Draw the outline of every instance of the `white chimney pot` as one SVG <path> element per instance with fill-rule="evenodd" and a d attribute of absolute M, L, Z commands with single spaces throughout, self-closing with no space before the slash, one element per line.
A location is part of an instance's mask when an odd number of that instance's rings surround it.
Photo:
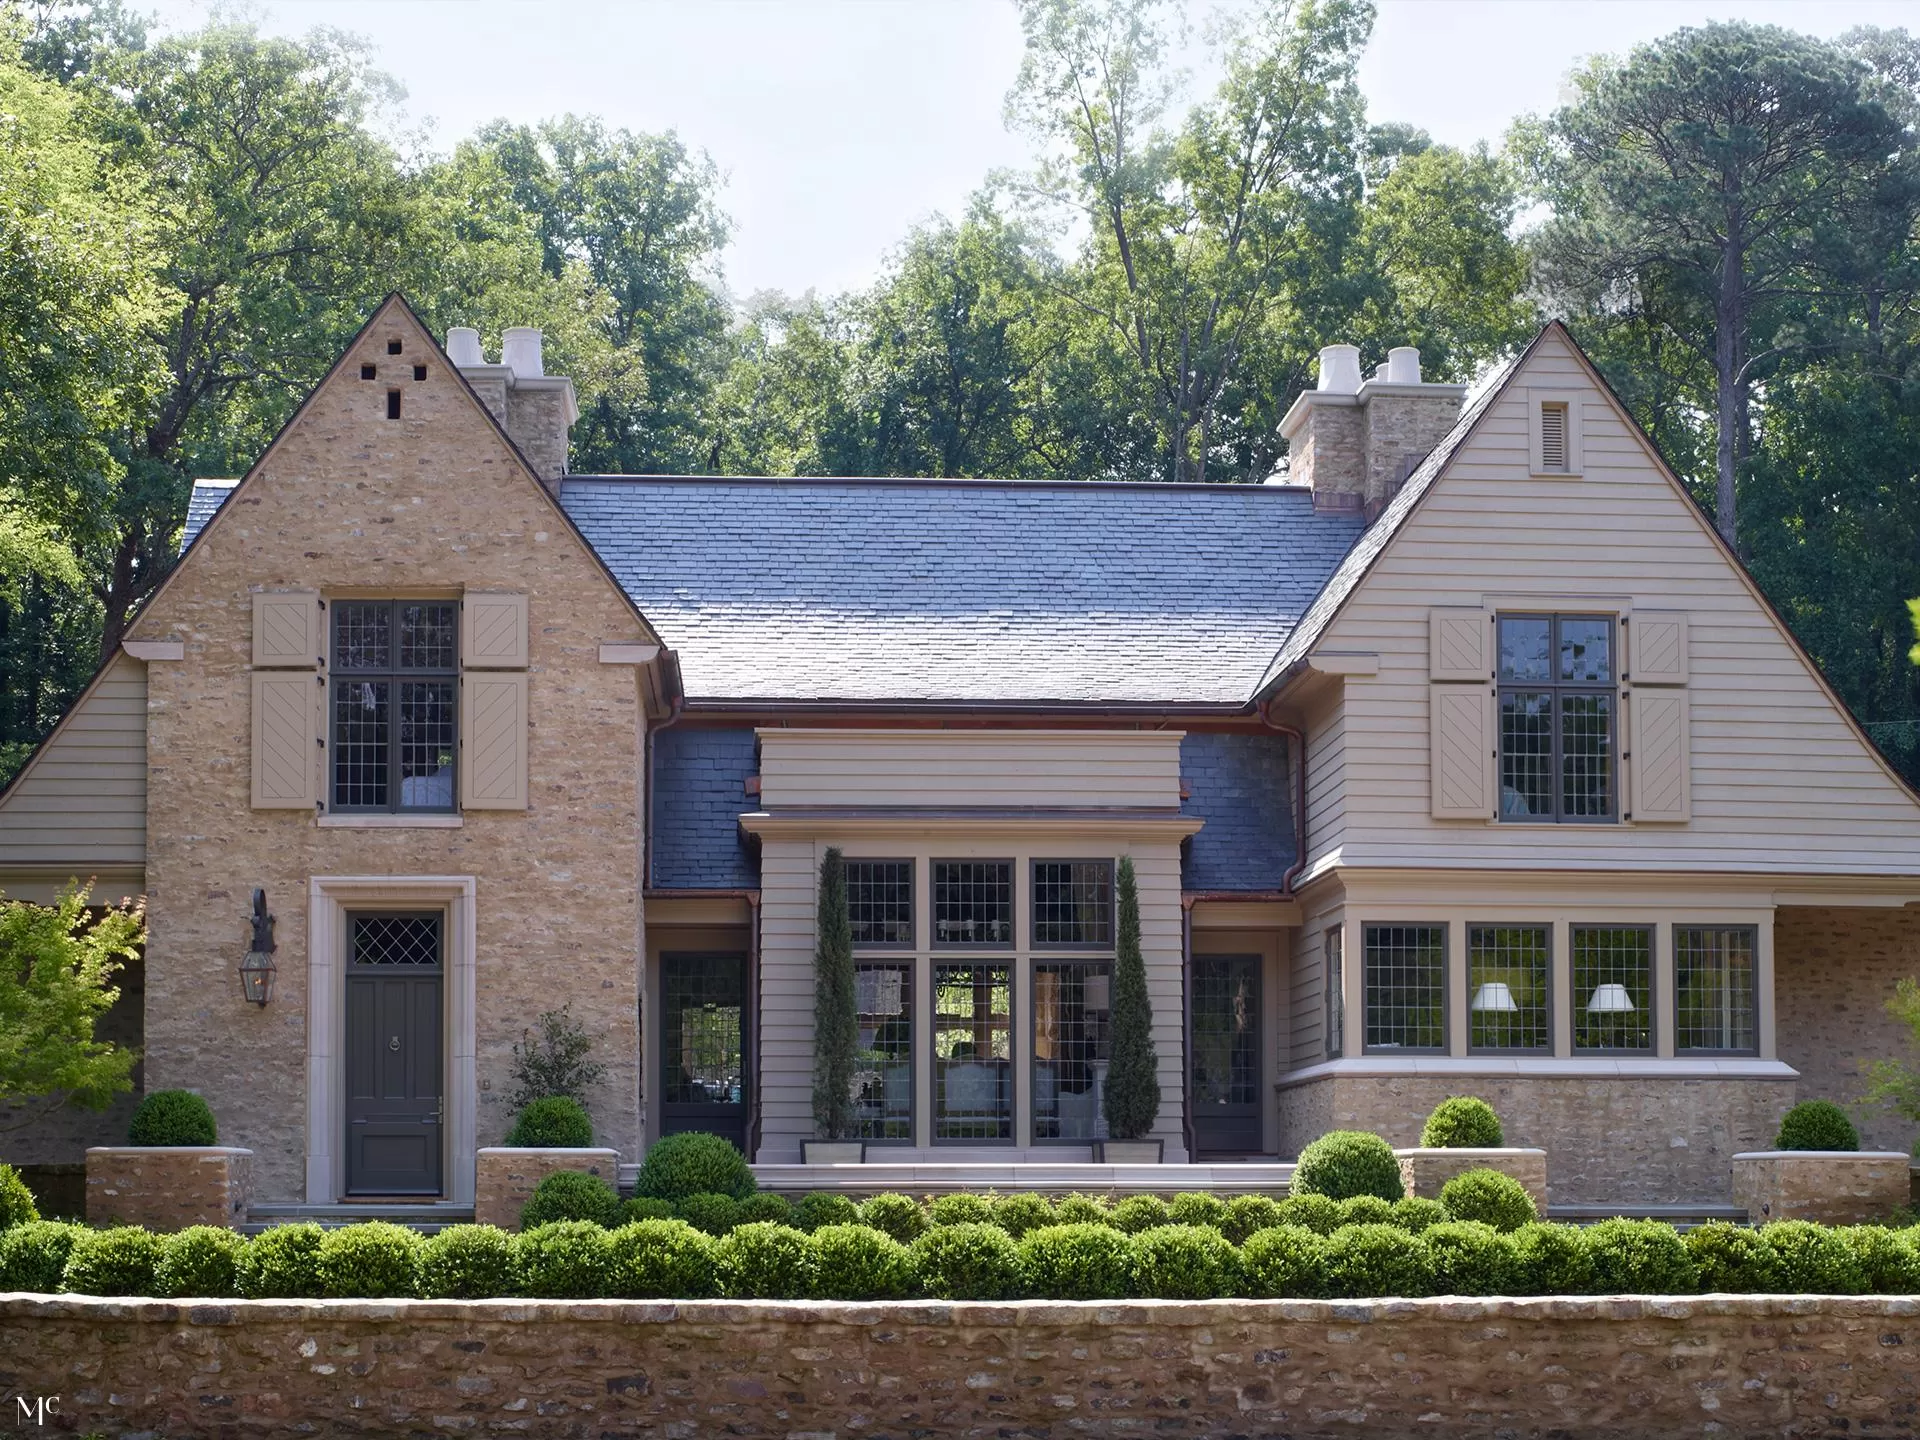
<path fill-rule="evenodd" d="M 542 351 L 542 330 L 532 327 L 515 327 L 504 329 L 502 363 L 511 368 L 516 378 L 523 379 L 540 378 L 544 373 Z"/>
<path fill-rule="evenodd" d="M 1386 379 L 1389 383 L 1399 385 L 1416 385 L 1422 383 L 1420 353 L 1417 347 L 1405 346 L 1391 349 L 1388 356 Z"/>
<path fill-rule="evenodd" d="M 1317 389 L 1323 393 L 1349 395 L 1358 394 L 1361 382 L 1358 347 L 1349 345 L 1332 345 L 1321 348 Z"/>
<path fill-rule="evenodd" d="M 447 333 L 447 350 L 449 358 L 457 368 L 469 368 L 486 364 L 478 330 L 470 327 L 451 327 Z"/>

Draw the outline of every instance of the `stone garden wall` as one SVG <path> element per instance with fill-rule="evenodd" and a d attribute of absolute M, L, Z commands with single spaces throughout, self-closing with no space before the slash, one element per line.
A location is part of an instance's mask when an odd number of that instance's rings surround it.
<path fill-rule="evenodd" d="M 462 1435 L 500 1432 L 654 1437 L 827 1435 L 1216 1436 L 1380 1437 L 1798 1435 L 1913 1436 L 1920 1408 L 1920 1299 L 1735 1297 L 1646 1299 L 814 1304 L 772 1302 L 352 1301 L 179 1302 L 0 1297 L 0 1407 L 55 1396 L 60 1427 L 120 1436 Z"/>

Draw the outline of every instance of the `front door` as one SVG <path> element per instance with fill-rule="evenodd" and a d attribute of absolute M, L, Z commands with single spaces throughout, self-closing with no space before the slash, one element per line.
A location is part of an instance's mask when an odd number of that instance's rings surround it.
<path fill-rule="evenodd" d="M 1260 1028 L 1259 978 L 1260 962 L 1256 956 L 1195 956 L 1191 969 L 1189 1075 L 1195 1149 L 1199 1156 L 1252 1155 L 1262 1151 L 1262 1130 L 1259 1085 Z"/>
<path fill-rule="evenodd" d="M 345 1038 L 347 1194 L 436 1196 L 442 1193 L 444 1108 L 443 1019 L 443 917 L 440 913 L 349 913 L 349 954 L 346 975 Z"/>
<path fill-rule="evenodd" d="M 721 1135 L 746 1152 L 751 1077 L 749 1064 L 751 1019 L 747 993 L 746 956 L 736 953 L 665 953 L 661 957 L 661 1062 L 659 1082 L 661 1134 L 698 1130 Z"/>

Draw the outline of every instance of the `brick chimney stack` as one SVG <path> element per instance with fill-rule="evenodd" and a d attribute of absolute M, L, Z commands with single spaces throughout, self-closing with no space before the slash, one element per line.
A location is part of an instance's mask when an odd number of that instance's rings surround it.
<path fill-rule="evenodd" d="M 572 380 L 544 374 L 541 331 L 537 328 L 508 328 L 503 333 L 503 351 L 500 364 L 487 364 L 477 329 L 456 326 L 448 331 L 447 348 L 450 358 L 548 486 L 555 489 L 567 470 L 568 431 L 579 415 Z"/>
<path fill-rule="evenodd" d="M 1418 464 L 1458 421 L 1467 386 L 1422 382 L 1418 349 L 1403 346 L 1390 351 L 1388 362 L 1362 381 L 1357 347 L 1338 345 L 1322 348 L 1317 389 L 1300 394 L 1281 423 L 1281 434 L 1289 445 L 1289 482 L 1311 487 L 1316 510 L 1360 510 L 1370 519 L 1383 509 Z"/>

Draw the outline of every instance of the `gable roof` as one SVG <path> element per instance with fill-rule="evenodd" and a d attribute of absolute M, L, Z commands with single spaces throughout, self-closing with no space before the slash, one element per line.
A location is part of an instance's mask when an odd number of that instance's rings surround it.
<path fill-rule="evenodd" d="M 734 702 L 1247 705 L 1277 645 L 1287 638 L 1364 528 L 1355 514 L 1315 513 L 1308 490 L 1286 486 L 952 480 L 577 476 L 562 482 L 562 505 L 679 657 L 689 700 Z"/>

